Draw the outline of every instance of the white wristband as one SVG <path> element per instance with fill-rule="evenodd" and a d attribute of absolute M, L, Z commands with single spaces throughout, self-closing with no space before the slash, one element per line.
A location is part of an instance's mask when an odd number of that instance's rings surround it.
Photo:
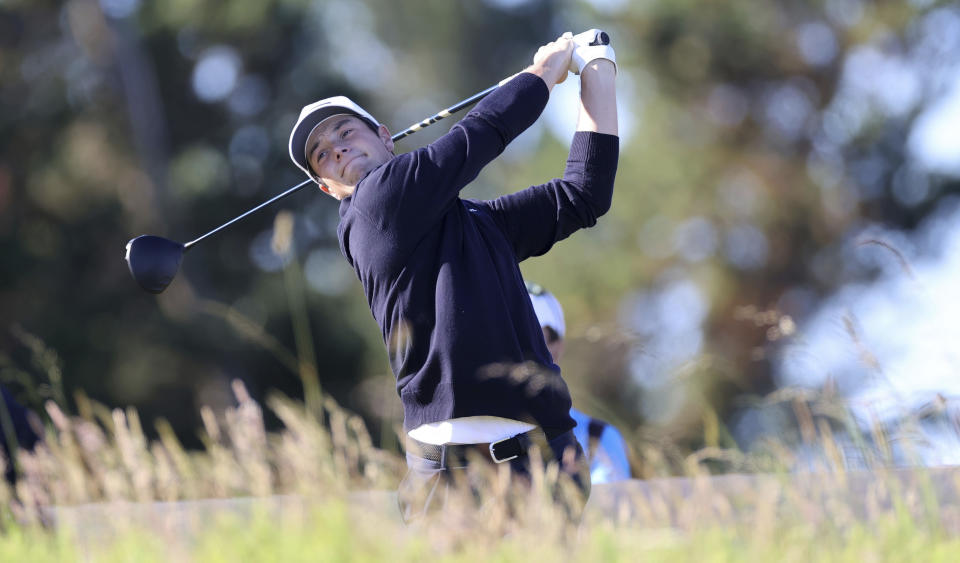
<path fill-rule="evenodd" d="M 588 63 L 597 59 L 605 59 L 611 61 L 616 69 L 615 51 L 610 45 L 596 45 L 594 46 L 579 46 L 574 49 L 571 59 L 571 66 L 570 71 L 579 74 Z"/>

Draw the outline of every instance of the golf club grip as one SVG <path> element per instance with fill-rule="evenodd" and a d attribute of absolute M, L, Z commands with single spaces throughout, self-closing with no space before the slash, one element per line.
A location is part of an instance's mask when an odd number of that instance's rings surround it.
<path fill-rule="evenodd" d="M 575 35 L 573 39 L 576 44 L 582 46 L 589 46 L 610 45 L 610 40 L 609 35 L 604 31 L 597 29 L 591 29 Z"/>

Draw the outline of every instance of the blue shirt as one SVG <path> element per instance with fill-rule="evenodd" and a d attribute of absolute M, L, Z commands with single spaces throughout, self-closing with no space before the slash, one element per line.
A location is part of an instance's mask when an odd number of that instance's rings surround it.
<path fill-rule="evenodd" d="M 531 422 L 549 430 L 568 430 L 575 425 L 568 413 L 571 405 L 569 391 L 548 351 L 517 265 L 522 259 L 542 254 L 579 228 L 592 226 L 610 207 L 619 146 L 617 136 L 576 132 L 563 177 L 489 201 L 463 200 L 459 192 L 518 135 L 538 119 L 550 95 L 542 79 L 526 72 L 492 92 L 446 134 L 428 146 L 397 156 L 370 172 L 341 203 L 338 236 L 342 251 L 361 282 L 374 319 L 380 327 L 404 409 L 404 426 L 407 431 L 423 424 L 467 416 L 490 415 Z"/>
<path fill-rule="evenodd" d="M 626 443 L 621 434 L 617 429 L 608 423 L 603 422 L 603 430 L 595 444 L 591 444 L 591 438 L 589 434 L 589 427 L 592 417 L 571 407 L 570 413 L 576 424 L 574 431 L 575 436 L 586 454 L 590 463 L 591 482 L 595 484 L 600 483 L 606 483 L 631 479 L 631 475 Z"/>

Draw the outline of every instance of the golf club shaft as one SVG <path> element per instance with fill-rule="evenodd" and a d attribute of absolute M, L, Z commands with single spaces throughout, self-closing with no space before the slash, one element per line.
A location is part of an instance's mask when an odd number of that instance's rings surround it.
<path fill-rule="evenodd" d="M 513 78 L 514 75 L 496 84 L 453 105 L 422 121 L 412 125 L 402 132 L 393 135 L 392 140 L 396 141 L 403 138 L 459 111 L 481 100 L 506 82 Z M 191 241 L 184 244 L 184 251 L 188 250 L 194 245 L 236 222 L 271 204 L 292 194 L 314 181 L 308 179 L 299 184 L 268 200 L 209 232 Z"/>
<path fill-rule="evenodd" d="M 314 181 L 312 179 L 308 179 L 278 195 L 268 200 L 240 215 L 222 225 L 192 241 L 188 242 L 184 244 L 184 251 L 189 250 L 193 245 L 216 233 L 234 223 L 263 208 L 279 200 L 288 196 Z"/>

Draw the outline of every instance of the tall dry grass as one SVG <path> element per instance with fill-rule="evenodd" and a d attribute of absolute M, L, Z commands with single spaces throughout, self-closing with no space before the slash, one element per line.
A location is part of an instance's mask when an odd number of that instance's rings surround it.
<path fill-rule="evenodd" d="M 532 488 L 512 489 L 504 468 L 471 471 L 468 486 L 455 490 L 444 510 L 404 527 L 391 494 L 406 469 L 401 457 L 374 447 L 361 419 L 326 399 L 318 412 L 278 395 L 265 404 L 283 422 L 280 431 L 267 431 L 261 407 L 238 381 L 233 384 L 236 405 L 219 413 L 203 408 L 204 450 L 186 451 L 165 423 L 158 424 L 159 439 L 149 440 L 136 413 L 83 402 L 80 415 L 68 416 L 51 401 L 46 406 L 52 425 L 42 446 L 20 454 L 21 476 L 14 489 L 0 484 L 4 530 L 0 538 L 0 554 L 37 543 L 50 547 L 53 559 L 116 557 L 138 550 L 158 560 L 273 559 L 286 552 L 293 560 L 319 554 L 341 560 L 449 558 L 457 560 L 615 560 L 619 559 L 710 560 L 719 557 L 810 557 L 822 552 L 843 560 L 867 551 L 927 554 L 958 546 L 955 533 L 960 530 L 960 472 L 949 470 L 905 471 L 875 459 L 869 473 L 848 468 L 834 429 L 818 414 L 830 410 L 810 398 L 789 397 L 820 466 L 809 472 L 789 471 L 797 456 L 771 439 L 769 450 L 751 453 L 711 447 L 685 455 L 682 476 L 598 487 L 581 521 L 572 520 L 550 493 L 558 477 L 557 467 L 534 465 Z M 666 463 L 649 445 L 636 449 L 646 464 Z M 716 476 L 718 465 L 736 472 Z"/>

